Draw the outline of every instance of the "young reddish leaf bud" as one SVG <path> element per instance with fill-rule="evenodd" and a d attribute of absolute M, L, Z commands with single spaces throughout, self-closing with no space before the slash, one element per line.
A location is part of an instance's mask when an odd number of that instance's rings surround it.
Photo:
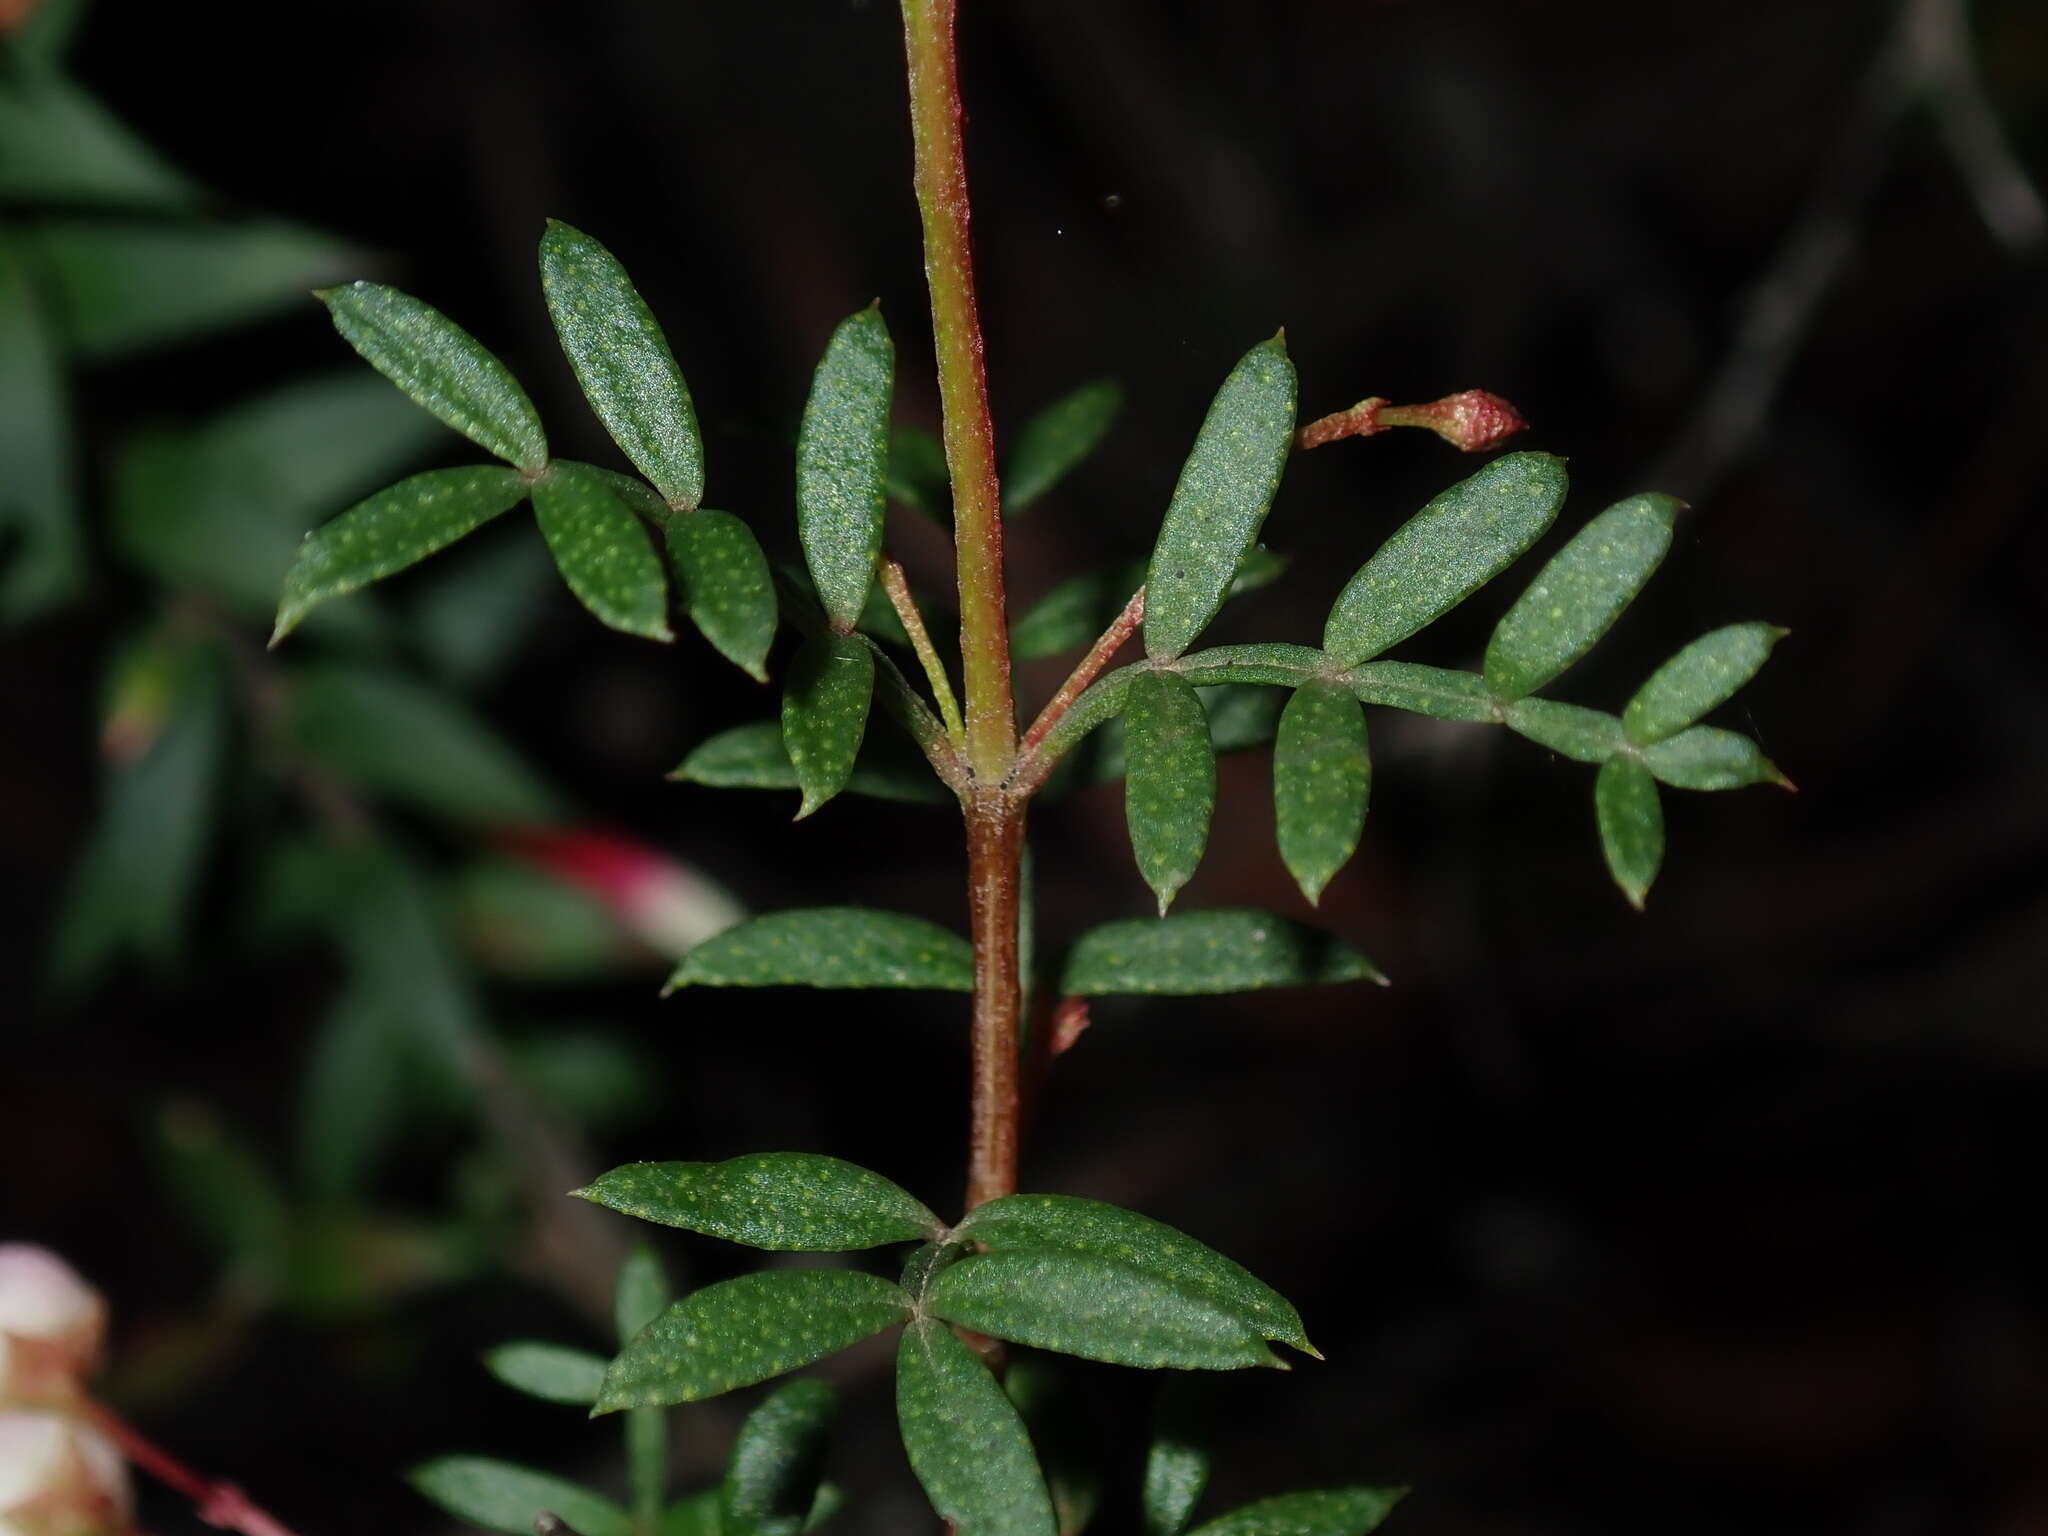
<path fill-rule="evenodd" d="M 1485 390 L 1468 390 L 1419 406 L 1385 408 L 1378 414 L 1381 427 L 1408 426 L 1424 427 L 1467 453 L 1488 450 L 1529 425 L 1508 401 Z"/>
<path fill-rule="evenodd" d="M 534 829 L 508 835 L 509 850 L 557 879 L 595 895 L 638 940 L 659 954 L 678 959 L 704 940 L 740 921 L 746 914 L 726 891 L 692 868 L 630 840 L 585 830 L 558 832 Z"/>
<path fill-rule="evenodd" d="M 10 1536 L 108 1536 L 129 1530 L 132 1498 L 126 1466 L 118 1450 L 99 1430 L 63 1414 L 45 1410 L 0 1411 L 0 1531 Z"/>
<path fill-rule="evenodd" d="M 66 1262 L 45 1248 L 25 1243 L 0 1244 L 0 1403 L 25 1403 L 61 1400 L 74 1396 L 79 1381 L 96 1362 L 104 1336 L 107 1312 L 103 1301 Z"/>

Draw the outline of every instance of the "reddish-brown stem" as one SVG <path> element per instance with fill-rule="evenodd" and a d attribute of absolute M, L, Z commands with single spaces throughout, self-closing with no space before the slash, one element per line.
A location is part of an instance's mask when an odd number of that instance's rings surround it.
<path fill-rule="evenodd" d="M 88 1401 L 85 1412 L 94 1425 L 109 1438 L 127 1461 L 193 1501 L 198 1517 L 206 1523 L 247 1536 L 294 1536 L 290 1529 L 253 1502 L 235 1485 L 205 1478 L 176 1459 L 103 1404 Z"/>
<path fill-rule="evenodd" d="M 970 920 L 975 975 L 972 1040 L 972 1139 L 965 1206 L 969 1209 L 1016 1191 L 1020 1136 L 1019 1028 L 1022 1004 L 1019 946 L 1024 807 L 998 788 L 977 789 L 967 808 Z"/>
<path fill-rule="evenodd" d="M 1095 680 L 1143 621 L 1145 608 L 1145 587 L 1140 587 L 1035 719 L 1023 739 L 1022 754 L 1027 755 L 1037 747 L 1065 715 L 1079 697 Z"/>

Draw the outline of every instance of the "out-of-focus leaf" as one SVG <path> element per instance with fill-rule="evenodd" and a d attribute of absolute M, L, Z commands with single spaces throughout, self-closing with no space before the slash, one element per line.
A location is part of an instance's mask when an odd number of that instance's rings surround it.
<path fill-rule="evenodd" d="M 455 879 L 453 911 L 466 949 L 493 973 L 536 981 L 565 981 L 613 974 L 646 958 L 628 942 L 616 917 L 594 895 L 514 859 L 491 857 L 468 864 Z"/>
<path fill-rule="evenodd" d="M 950 525 L 951 490 L 943 443 L 936 435 L 919 427 L 897 427 L 891 432 L 887 480 L 887 497 L 944 525 Z"/>
<path fill-rule="evenodd" d="M 669 561 L 690 616 L 704 637 L 724 656 L 759 681 L 766 681 L 765 659 L 776 632 L 778 616 L 772 573 L 757 539 L 745 523 L 730 513 L 708 509 L 676 515 L 667 523 L 666 538 Z"/>
<path fill-rule="evenodd" d="M 98 221 L 44 221 L 29 233 L 50 280 L 53 299 L 69 348 L 86 361 L 99 361 L 258 320 L 302 302 L 308 289 L 339 274 L 361 258 L 326 235 L 280 222 L 159 224 Z"/>
<path fill-rule="evenodd" d="M 1019 1413 L 979 1357 L 941 1322 L 928 1318 L 917 1321 L 904 1334 L 898 1355 L 897 1404 L 902 1438 L 913 1469 L 937 1513 L 962 1536 L 1058 1536 L 1049 1494 Z"/>
<path fill-rule="evenodd" d="M 0 623 L 29 619 L 70 598 L 83 578 L 84 557 L 75 490 L 70 402 L 55 330 L 29 261 L 10 236 L 0 239 L 0 465 L 0 540 L 11 544 L 0 580 Z"/>
<path fill-rule="evenodd" d="M 577 1123 L 598 1130 L 642 1116 L 660 1102 L 659 1078 L 644 1053 L 619 1038 L 615 1031 L 593 1026 L 558 1030 L 514 1042 L 507 1048 L 510 1059 L 537 1099 Z"/>
<path fill-rule="evenodd" d="M 530 487 L 537 520 L 559 571 L 579 602 L 603 623 L 622 632 L 662 642 L 674 638 L 667 622 L 668 593 L 663 565 L 638 517 L 600 480 L 574 464 L 557 462 Z"/>
<path fill-rule="evenodd" d="M 692 985 L 733 986 L 804 986 L 847 989 L 882 988 L 972 991 L 972 950 L 965 940 L 948 930 L 909 915 L 855 907 L 829 907 L 786 911 L 753 918 L 710 938 L 689 953 L 669 981 L 669 989 Z"/>
<path fill-rule="evenodd" d="M 1505 720 L 1509 727 L 1524 737 L 1574 760 L 1592 763 L 1604 762 L 1624 745 L 1620 719 L 1612 714 L 1575 705 L 1537 698 L 1523 698 L 1506 707 Z"/>
<path fill-rule="evenodd" d="M 546 437 L 529 397 L 503 363 L 445 315 L 421 301 L 385 285 L 359 281 L 321 292 L 339 332 L 360 354 L 418 404 L 465 437 L 528 474 L 537 475 L 549 461 Z"/>
<path fill-rule="evenodd" d="M 270 1290 L 283 1278 L 291 1239 L 291 1223 L 285 1196 L 276 1179 L 253 1148 L 226 1129 L 211 1111 L 193 1104 L 173 1104 L 162 1111 L 157 1128 L 164 1175 L 176 1204 L 218 1252 L 223 1261 L 239 1269 L 243 1281 Z"/>
<path fill-rule="evenodd" d="M 956 1230 L 957 1240 L 982 1244 L 990 1253 L 1028 1253 L 1051 1249 L 1144 1270 L 1182 1290 L 1241 1316 L 1267 1337 L 1314 1355 L 1297 1312 L 1282 1296 L 1235 1262 L 1175 1228 L 1109 1203 L 1062 1195 L 1017 1194 L 978 1206 Z"/>
<path fill-rule="evenodd" d="M 1367 811 L 1372 774 L 1363 708 L 1345 687 L 1322 680 L 1313 680 L 1294 691 L 1281 718 L 1275 742 L 1274 779 L 1277 837 L 1284 863 L 1311 904 L 1357 849 Z"/>
<path fill-rule="evenodd" d="M 621 1345 L 628 1343 L 673 1304 L 673 1288 L 661 1260 L 651 1247 L 643 1243 L 636 1246 L 622 1263 L 615 1287 L 614 1316 L 615 1331 Z"/>
<path fill-rule="evenodd" d="M 1369 660 L 1433 622 L 1511 564 L 1549 528 L 1565 498 L 1567 479 L 1563 460 L 1545 453 L 1519 452 L 1504 455 L 1436 497 L 1391 536 L 1344 588 L 1328 618 L 1323 649 L 1348 668 Z"/>
<path fill-rule="evenodd" d="M 1693 641 L 1660 667 L 1622 710 L 1623 729 L 1630 743 L 1645 747 L 1678 733 L 1729 699 L 1757 673 L 1773 648 L 1789 631 L 1766 623 L 1754 622 L 1725 626 Z"/>
<path fill-rule="evenodd" d="M 579 1536 L 632 1536 L 631 1522 L 624 1510 L 596 1493 L 552 1475 L 515 1464 L 477 1456 L 441 1456 L 413 1470 L 408 1479 L 419 1493 L 457 1519 L 506 1536 L 532 1536 L 536 1516 L 545 1511 L 555 1513 Z"/>
<path fill-rule="evenodd" d="M 1790 782 L 1751 739 L 1738 733 L 1708 726 L 1692 726 L 1643 750 L 1642 759 L 1653 775 L 1663 783 L 1689 790 L 1724 791 L 1767 782 L 1790 788 Z"/>
<path fill-rule="evenodd" d="M 197 189 L 109 113 L 97 100 L 60 76 L 45 72 L 0 82 L 0 201 L 25 204 L 76 206 L 139 211 L 181 211 L 196 201 Z"/>
<path fill-rule="evenodd" d="M 797 789 L 796 772 L 784 747 L 780 722 L 764 721 L 729 729 L 699 744 L 668 777 L 720 788 Z M 884 800 L 916 804 L 946 804 L 954 798 L 923 760 L 905 753 L 893 758 L 887 748 L 896 738 L 879 735 L 865 738 L 845 791 Z"/>
<path fill-rule="evenodd" d="M 1029 608 L 1011 627 L 1011 647 L 1014 660 L 1030 660 L 1088 647 L 1105 631 L 1146 578 L 1147 562 L 1137 561 L 1084 573 L 1062 583 Z M 1286 569 L 1287 559 L 1257 544 L 1245 556 L 1229 588 L 1226 600 L 1266 587 Z"/>
<path fill-rule="evenodd" d="M 85 4 L 85 0 L 35 0 L 23 15 L 18 9 L 10 23 L 11 33 L 5 45 L 11 62 L 17 70 L 41 76 L 57 68 L 68 52 Z"/>
<path fill-rule="evenodd" d="M 1371 662 L 1352 670 L 1349 675 L 1354 694 L 1362 703 L 1392 707 L 1440 719 L 1468 722 L 1495 721 L 1501 714 L 1481 675 L 1411 663 Z"/>
<path fill-rule="evenodd" d="M 1109 432 L 1122 403 L 1122 390 L 1114 380 L 1097 380 L 1069 393 L 1030 419 L 1019 432 L 1002 478 L 1005 513 L 1020 513 L 1041 498 L 1099 446 Z"/>
<path fill-rule="evenodd" d="M 1367 980 L 1384 984 L 1385 978 L 1367 958 L 1331 936 L 1270 913 L 1248 909 L 1221 909 L 1178 914 L 1161 919 L 1134 919 L 1103 924 L 1082 935 L 1066 961 L 1060 985 L 1064 995 L 1205 995 L 1278 987 L 1331 984 Z"/>
<path fill-rule="evenodd" d="M 512 657 L 537 617 L 546 611 L 546 599 L 558 579 L 544 545 L 520 531 L 518 536 L 487 536 L 441 562 L 417 589 L 405 629 L 436 672 L 459 688 L 473 688 L 493 678 Z"/>
<path fill-rule="evenodd" d="M 575 1194 L 620 1213 L 771 1251 L 853 1251 L 891 1243 L 924 1241 L 943 1229 L 935 1215 L 906 1191 L 877 1173 L 838 1158 L 806 1153 L 751 1154 L 721 1162 L 641 1162 L 614 1168 Z"/>
<path fill-rule="evenodd" d="M 1048 1358 L 1029 1356 L 1009 1360 L 1002 1387 L 1018 1409 L 1037 1454 L 1061 1536 L 1078 1536 L 1091 1522 L 1100 1503 L 1104 1473 L 1106 1429 L 1090 1411 L 1089 1397 Z"/>
<path fill-rule="evenodd" d="M 1157 897 L 1162 918 L 1175 895 L 1197 868 L 1206 842 L 1215 796 L 1215 756 L 1201 699 L 1191 684 L 1173 673 L 1145 672 L 1131 686 L 1123 713 L 1126 762 L 1126 819 L 1139 870 Z"/>
<path fill-rule="evenodd" d="M 319 604 L 400 571 L 455 541 L 514 506 L 528 495 L 528 483 L 516 471 L 489 466 L 469 466 L 420 473 L 373 495 L 306 536 L 286 577 L 270 644 L 275 646 Z"/>
<path fill-rule="evenodd" d="M 407 1064 L 386 1009 L 359 990 L 349 990 L 330 1007 L 319 1028 L 305 1073 L 302 1106 L 298 1120 L 299 1162 L 311 1191 L 324 1199 L 341 1200 L 360 1195 L 398 1127 L 410 1093 L 405 1080 Z"/>
<path fill-rule="evenodd" d="M 741 1424 L 726 1471 L 722 1492 L 722 1529 L 737 1536 L 801 1536 L 817 1498 L 827 1429 L 836 1411 L 836 1396 L 827 1383 L 801 1378 L 774 1390 Z"/>
<path fill-rule="evenodd" d="M 688 511 L 701 503 L 704 485 L 703 450 L 690 394 L 663 332 L 618 260 L 600 242 L 562 222 L 550 220 L 539 249 L 544 293 L 553 322 L 587 400 L 619 448 L 675 509 Z"/>
<path fill-rule="evenodd" d="M 291 678 L 286 718 L 291 739 L 335 773 L 380 794 L 465 825 L 508 825 L 542 823 L 558 818 L 560 806 L 552 793 L 498 738 L 459 705 L 395 673 L 349 664 L 325 663 L 303 669 Z"/>
<path fill-rule="evenodd" d="M 1684 505 L 1671 496 L 1648 494 L 1628 498 L 1602 511 L 1554 555 L 1499 622 L 1486 649 L 1483 674 L 1495 697 L 1508 702 L 1535 693 L 1576 662 L 1606 633 L 1660 565 L 1670 545 L 1675 520 Z"/>
<path fill-rule="evenodd" d="M 1355 1487 L 1282 1495 L 1247 1504 L 1199 1527 L 1191 1536 L 1364 1536 L 1379 1526 L 1407 1490 Z"/>
<path fill-rule="evenodd" d="M 889 424 L 894 368 L 893 345 L 878 307 L 871 306 L 839 324 L 818 367 L 799 433 L 796 492 L 799 533 L 810 572 L 831 627 L 843 635 L 859 620 L 879 557 L 888 478 Z"/>
<path fill-rule="evenodd" d="M 828 634 L 806 640 L 791 662 L 782 701 L 782 739 L 802 792 L 797 820 L 814 813 L 847 786 L 865 733 L 874 687 L 874 654 L 858 636 Z"/>
<path fill-rule="evenodd" d="M 970 1255 L 940 1272 L 925 1293 L 926 1313 L 999 1339 L 1139 1368 L 1220 1369 L 1278 1365 L 1258 1327 L 1239 1313 L 1149 1271 L 1073 1251 L 1028 1250 Z"/>
<path fill-rule="evenodd" d="M 597 1413 L 642 1406 L 664 1406 L 696 1401 L 771 1378 L 848 1347 L 910 1316 L 910 1300 L 899 1287 L 873 1276 L 850 1270 L 792 1269 L 746 1275 L 692 1292 L 633 1338 L 610 1366 L 596 1406 Z"/>
<path fill-rule="evenodd" d="M 1154 659 L 1179 656 L 1216 615 L 1241 562 L 1253 546 L 1292 448 L 1296 397 L 1295 373 L 1280 336 L 1252 348 L 1237 364 L 1214 399 L 1181 474 L 1152 555 L 1147 576 L 1146 651 Z"/>
<path fill-rule="evenodd" d="M 1595 785 L 1595 804 L 1602 847 L 1611 874 L 1631 904 L 1641 910 L 1661 864 L 1664 851 L 1664 828 L 1659 794 L 1654 776 L 1639 758 L 1617 754 L 1602 765 Z"/>
<path fill-rule="evenodd" d="M 1145 1536 L 1179 1536 L 1188 1526 L 1208 1481 L 1212 1458 L 1206 1436 L 1198 1432 L 1175 1381 L 1163 1387 L 1155 1412 L 1153 1433 L 1141 1482 L 1141 1506 Z"/>
<path fill-rule="evenodd" d="M 491 1374 L 504 1384 L 524 1394 L 550 1402 L 587 1406 L 594 1401 L 608 1363 L 604 1358 L 587 1351 L 541 1341 L 513 1341 L 491 1348 L 484 1356 L 484 1363 Z"/>
<path fill-rule="evenodd" d="M 659 1536 L 724 1536 L 722 1524 L 722 1488 L 710 1488 L 687 1496 L 672 1503 L 663 1514 Z"/>

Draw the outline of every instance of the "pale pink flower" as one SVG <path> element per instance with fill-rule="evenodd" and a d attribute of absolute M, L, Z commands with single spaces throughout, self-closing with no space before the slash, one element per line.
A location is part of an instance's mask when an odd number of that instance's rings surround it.
<path fill-rule="evenodd" d="M 118 1450 L 100 1431 L 65 1414 L 47 1410 L 0 1411 L 0 1532 L 7 1536 L 108 1536 L 131 1528 L 132 1496 L 126 1466 Z"/>

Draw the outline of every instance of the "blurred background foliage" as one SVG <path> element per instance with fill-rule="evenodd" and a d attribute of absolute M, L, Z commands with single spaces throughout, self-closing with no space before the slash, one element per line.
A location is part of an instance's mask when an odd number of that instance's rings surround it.
<path fill-rule="evenodd" d="M 968 6 L 965 64 L 992 382 L 1001 422 L 1109 376 L 1125 397 L 1116 431 L 1013 541 L 1018 598 L 1142 552 L 1213 380 L 1246 343 L 1285 322 L 1311 415 L 1361 398 L 1497 389 L 1537 424 L 1524 444 L 1570 454 L 1580 509 L 1654 486 L 1694 502 L 1657 591 L 1581 669 L 1597 703 L 1707 626 L 1769 616 L 1795 631 L 1739 722 L 1802 787 L 1799 797 L 1674 799 L 1671 868 L 1643 919 L 1615 900 L 1588 835 L 1582 769 L 1496 773 L 1526 742 L 1405 716 L 1375 722 L 1380 785 L 1360 862 L 1325 895 L 1319 920 L 1382 962 L 1393 989 L 1101 1006 L 1038 1117 L 1025 1182 L 1133 1204 L 1230 1251 L 1298 1301 L 1331 1364 L 1213 1388 L 1223 1499 L 1350 1478 L 1419 1483 L 1396 1523 L 1419 1532 L 2027 1531 L 2048 1515 L 2048 1256 L 2033 1217 L 2048 959 L 2043 687 L 2048 305 L 2018 169 L 2048 159 L 2048 16 L 2025 0 L 1979 0 L 1959 35 L 1960 7 L 1790 0 L 1660 14 L 1616 3 L 1036 0 Z M 386 276 L 447 309 L 526 379 L 565 452 L 614 463 L 556 353 L 529 260 L 544 215 L 568 218 L 617 250 L 670 330 L 704 419 L 715 499 L 789 538 L 789 449 L 812 359 L 834 320 L 879 291 L 904 351 L 905 424 L 934 425 L 893 6 L 447 0 L 207 9 L 45 0 L 14 25 L 0 82 L 0 825 L 8 975 L 5 1229 L 68 1252 L 115 1299 L 118 1402 L 306 1527 L 428 1529 L 437 1518 L 397 1478 L 430 1453 L 481 1449 L 617 1483 L 613 1438 L 494 1387 L 479 1352 L 521 1333 L 602 1348 L 624 1225 L 557 1195 L 613 1161 L 796 1147 L 857 1158 L 944 1207 L 959 1177 L 966 1050 L 955 1001 L 688 994 L 657 1004 L 663 953 L 738 908 L 864 900 L 957 924 L 961 858 L 944 810 L 846 800 L 798 828 L 783 795 L 724 797 L 661 777 L 705 736 L 767 713 L 767 697 L 699 646 L 633 643 L 583 622 L 532 538 L 492 529 L 416 573 L 323 609 L 284 654 L 261 644 L 296 539 L 359 494 L 464 450 L 348 355 L 304 290 L 339 277 Z M 1399 433 L 1301 459 L 1265 532 L 1291 571 L 1233 606 L 1225 629 L 1309 631 L 1364 549 L 1467 465 Z M 1035 819 L 1040 914 L 1053 938 L 1143 910 L 1114 787 L 1093 787 Z M 923 1516 L 888 1438 L 886 1372 L 859 1350 L 829 1368 L 849 1402 L 829 1473 L 855 1496 L 842 1528 L 894 1532 Z M 1225 807 L 1191 899 L 1293 912 L 1257 753 L 1220 764 Z M 700 1482 L 723 1460 L 733 1409 L 679 1411 L 678 1474 Z M 1112 1455 L 1137 1385 L 1076 1371 Z M 927 586 L 941 570 L 931 524 L 897 515 L 891 545 Z M 1420 659 L 1468 665 L 1494 611 L 1475 603 Z M 663 1254 L 690 1285 L 736 1260 L 681 1242 Z M 1990 160 L 1970 102 L 1993 110 L 2018 162 Z M 1982 92 L 1956 87 L 1955 38 L 1970 42 Z"/>

